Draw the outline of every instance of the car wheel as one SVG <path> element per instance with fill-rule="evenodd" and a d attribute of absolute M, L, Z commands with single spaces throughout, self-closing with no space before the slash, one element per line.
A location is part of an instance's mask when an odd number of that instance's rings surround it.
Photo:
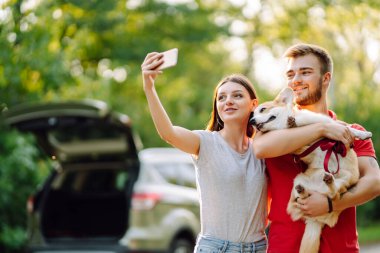
<path fill-rule="evenodd" d="M 176 239 L 172 244 L 171 248 L 170 253 L 192 253 L 194 249 L 194 244 L 192 243 L 188 240 L 184 239 Z"/>

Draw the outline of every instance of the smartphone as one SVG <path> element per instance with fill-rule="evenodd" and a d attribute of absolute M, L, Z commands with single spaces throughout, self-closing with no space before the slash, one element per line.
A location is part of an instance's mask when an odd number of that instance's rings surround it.
<path fill-rule="evenodd" d="M 164 60 L 163 64 L 162 64 L 156 69 L 161 70 L 162 70 L 167 68 L 175 66 L 177 64 L 178 54 L 178 48 L 175 48 L 162 52 L 163 56 L 163 60 Z"/>

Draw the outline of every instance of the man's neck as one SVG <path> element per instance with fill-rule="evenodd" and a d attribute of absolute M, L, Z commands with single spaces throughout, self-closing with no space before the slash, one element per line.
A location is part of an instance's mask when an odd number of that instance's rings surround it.
<path fill-rule="evenodd" d="M 309 110 L 314 112 L 323 114 L 328 115 L 328 110 L 326 101 L 320 101 L 314 104 L 310 105 L 299 106 L 300 109 L 304 109 Z"/>

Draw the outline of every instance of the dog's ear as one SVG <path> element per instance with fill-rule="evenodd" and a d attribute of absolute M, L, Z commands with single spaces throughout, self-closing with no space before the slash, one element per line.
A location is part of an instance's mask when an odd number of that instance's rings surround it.
<path fill-rule="evenodd" d="M 278 95 L 275 100 L 281 103 L 290 104 L 292 104 L 294 96 L 293 91 L 291 88 L 287 87 L 282 90 L 281 91 Z"/>

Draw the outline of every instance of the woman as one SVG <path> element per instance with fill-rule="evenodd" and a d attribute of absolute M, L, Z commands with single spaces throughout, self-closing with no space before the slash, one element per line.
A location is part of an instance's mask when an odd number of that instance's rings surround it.
<path fill-rule="evenodd" d="M 222 79 L 215 89 L 211 119 L 206 130 L 198 130 L 192 131 L 172 124 L 156 92 L 154 84 L 157 75 L 163 73 L 156 69 L 163 63 L 162 54 L 153 52 L 147 55 L 141 67 L 143 76 L 143 86 L 153 121 L 161 138 L 173 146 L 192 155 L 196 170 L 197 187 L 200 195 L 201 229 L 194 252 L 266 252 L 266 239 L 264 231 L 266 224 L 267 186 L 264 163 L 260 160 L 256 159 L 253 152 L 252 136 L 254 131 L 248 120 L 258 103 L 255 91 L 248 79 L 240 75 L 231 75 Z"/>

